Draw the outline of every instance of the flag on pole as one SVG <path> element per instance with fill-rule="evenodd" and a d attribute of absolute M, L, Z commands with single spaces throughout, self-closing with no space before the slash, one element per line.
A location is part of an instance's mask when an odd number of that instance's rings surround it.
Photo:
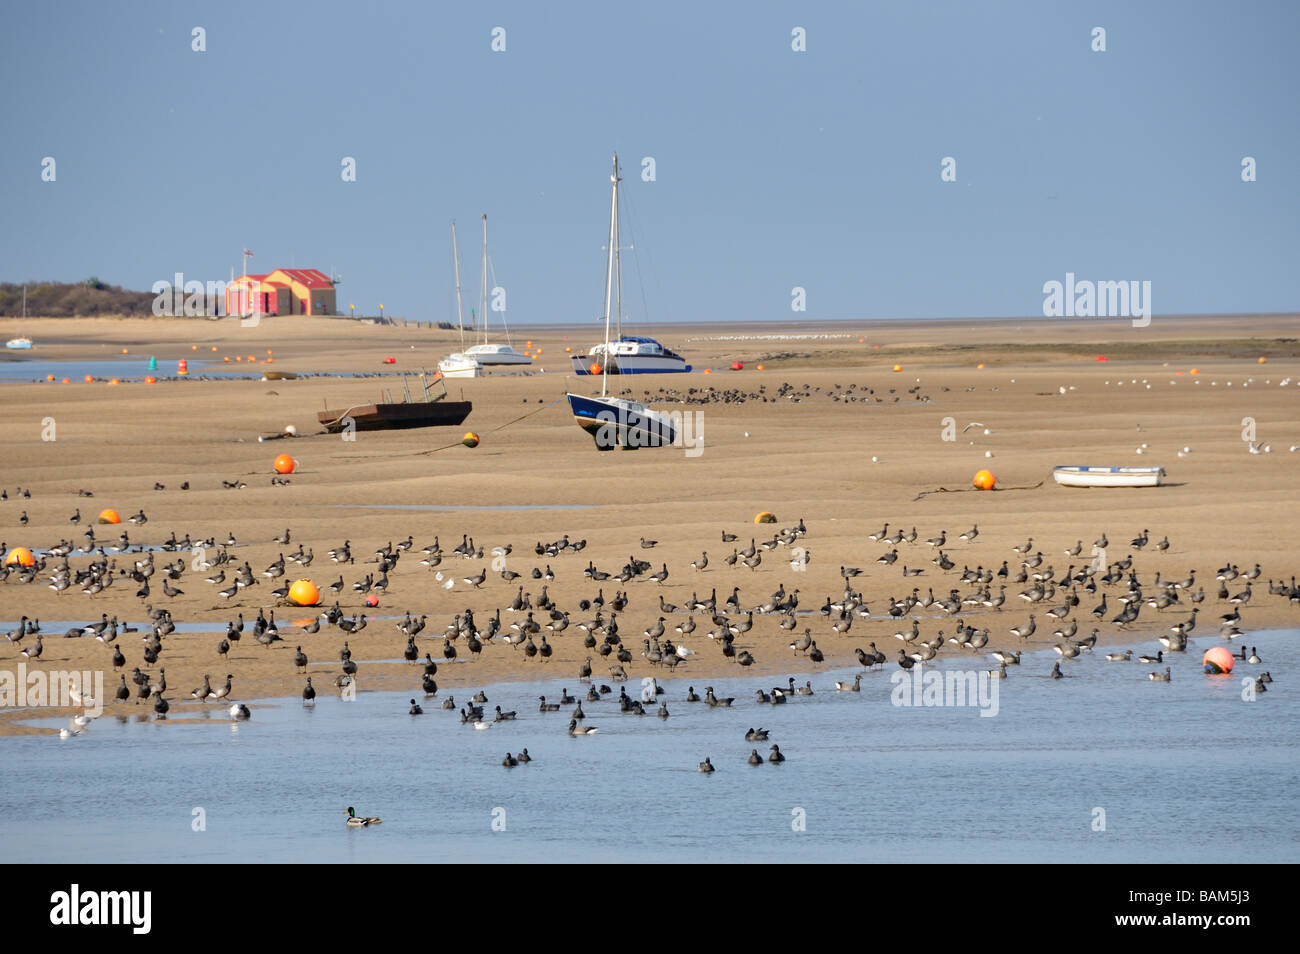
<path fill-rule="evenodd" d="M 254 255 L 253 251 L 244 248 L 243 253 L 244 257 L 253 257 Z"/>

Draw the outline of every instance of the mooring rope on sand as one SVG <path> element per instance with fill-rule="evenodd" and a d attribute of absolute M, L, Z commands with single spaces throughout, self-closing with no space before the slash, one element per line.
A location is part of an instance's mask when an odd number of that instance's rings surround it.
<path fill-rule="evenodd" d="M 918 500 L 927 495 L 941 492 L 946 493 L 950 493 L 972 491 L 976 491 L 981 488 L 972 487 L 952 488 L 940 487 L 933 490 L 924 491 L 918 494 L 912 501 Z M 997 491 L 1033 490 L 1042 486 L 1046 482 L 1041 480 L 1038 484 L 1015 487 L 998 487 L 992 488 Z"/>
<path fill-rule="evenodd" d="M 545 410 L 565 400 L 567 398 L 560 398 L 491 429 L 488 433 L 498 432 L 535 414 Z M 462 445 L 463 441 L 457 441 L 444 446 L 423 451 L 415 452 L 414 456 L 431 454 L 443 450 Z"/>

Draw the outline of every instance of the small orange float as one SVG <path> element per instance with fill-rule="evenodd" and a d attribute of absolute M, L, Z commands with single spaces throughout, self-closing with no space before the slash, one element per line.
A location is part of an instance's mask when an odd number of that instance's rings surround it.
<path fill-rule="evenodd" d="M 756 524 L 776 523 L 777 521 L 775 515 L 768 511 L 763 511 L 756 515 L 753 522 Z"/>
<path fill-rule="evenodd" d="M 29 567 L 34 565 L 36 561 L 34 556 L 31 550 L 25 547 L 15 547 L 7 556 L 5 560 L 5 564 L 11 566 L 16 565 L 24 567 Z"/>
<path fill-rule="evenodd" d="M 294 472 L 296 465 L 296 460 L 287 454 L 281 454 L 275 458 L 274 465 L 274 470 L 279 474 L 288 474 Z"/>
<path fill-rule="evenodd" d="M 157 384 L 157 379 L 152 376 L 148 376 L 144 379 L 144 383 L 148 385 Z"/>
<path fill-rule="evenodd" d="M 996 484 L 996 478 L 988 469 L 981 469 L 974 475 L 973 482 L 974 487 L 981 490 L 993 490 Z"/>
<path fill-rule="evenodd" d="M 288 596 L 290 601 L 299 606 L 314 606 L 319 603 L 320 591 L 315 583 L 307 579 L 301 579 L 294 582 L 290 587 Z"/>
<path fill-rule="evenodd" d="M 589 368 L 589 372 L 593 375 L 600 375 L 603 369 L 599 363 L 593 362 Z"/>
<path fill-rule="evenodd" d="M 462 443 L 467 447 L 472 448 L 477 447 L 480 441 L 479 437 L 475 432 L 467 432 L 462 439 Z"/>
<path fill-rule="evenodd" d="M 897 364 L 893 366 L 892 371 L 897 373 L 903 370 L 901 364 Z"/>
<path fill-rule="evenodd" d="M 121 521 L 119 514 L 113 509 L 105 509 L 99 513 L 97 520 L 101 524 L 119 524 Z"/>
<path fill-rule="evenodd" d="M 1234 665 L 1234 656 L 1226 647 L 1216 646 L 1206 651 L 1203 657 L 1203 667 L 1206 674 L 1228 674 L 1232 672 Z"/>

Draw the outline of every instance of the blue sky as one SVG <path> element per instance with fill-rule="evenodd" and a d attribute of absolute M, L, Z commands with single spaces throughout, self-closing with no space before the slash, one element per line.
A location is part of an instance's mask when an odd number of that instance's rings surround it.
<path fill-rule="evenodd" d="M 292 264 L 340 273 L 339 303 L 428 321 L 454 318 L 449 221 L 459 221 L 463 282 L 472 297 L 479 280 L 479 214 L 489 215 L 492 261 L 511 325 L 594 321 L 602 313 L 610 154 L 624 159 L 628 309 L 632 321 L 814 320 L 1040 315 L 1047 280 L 1150 280 L 1155 314 L 1296 311 L 1300 135 L 1300 4 L 1282 2 L 731 4 L 233 2 L 66 2 L 9 4 L 0 13 L 0 93 L 6 133 L 0 164 L 0 280 L 99 278 L 141 290 L 172 276 L 224 280 L 248 246 L 255 272 Z M 1257 182 L 1241 181 L 1242 157 L 1256 158 Z M 941 182 L 941 159 L 956 158 L 956 182 Z M 341 159 L 356 158 L 357 181 L 341 181 Z M 807 311 L 791 311 L 793 287 L 806 288 Z M 193 27 L 206 29 L 206 53 L 191 50 Z M 793 27 L 806 29 L 806 53 L 791 50 Z M 1106 52 L 1091 51 L 1095 26 L 1106 28 Z M 655 157 L 656 181 L 641 181 L 644 156 Z M 41 181 L 45 156 L 56 159 L 56 181 Z M 496 26 L 505 28 L 505 52 L 490 49 Z"/>

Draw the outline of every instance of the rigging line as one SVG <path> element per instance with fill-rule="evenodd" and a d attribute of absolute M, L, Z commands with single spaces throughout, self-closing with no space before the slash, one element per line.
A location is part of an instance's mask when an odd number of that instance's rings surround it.
<path fill-rule="evenodd" d="M 642 243 L 638 240 L 636 232 L 636 222 L 632 213 L 632 201 L 629 192 L 625 196 L 625 204 L 627 208 L 628 228 L 632 242 L 631 248 L 633 252 L 634 264 L 643 305 L 643 316 L 641 321 L 643 325 L 650 324 L 650 315 L 645 291 L 644 278 L 644 270 L 640 267 L 639 258 L 639 247 Z"/>

